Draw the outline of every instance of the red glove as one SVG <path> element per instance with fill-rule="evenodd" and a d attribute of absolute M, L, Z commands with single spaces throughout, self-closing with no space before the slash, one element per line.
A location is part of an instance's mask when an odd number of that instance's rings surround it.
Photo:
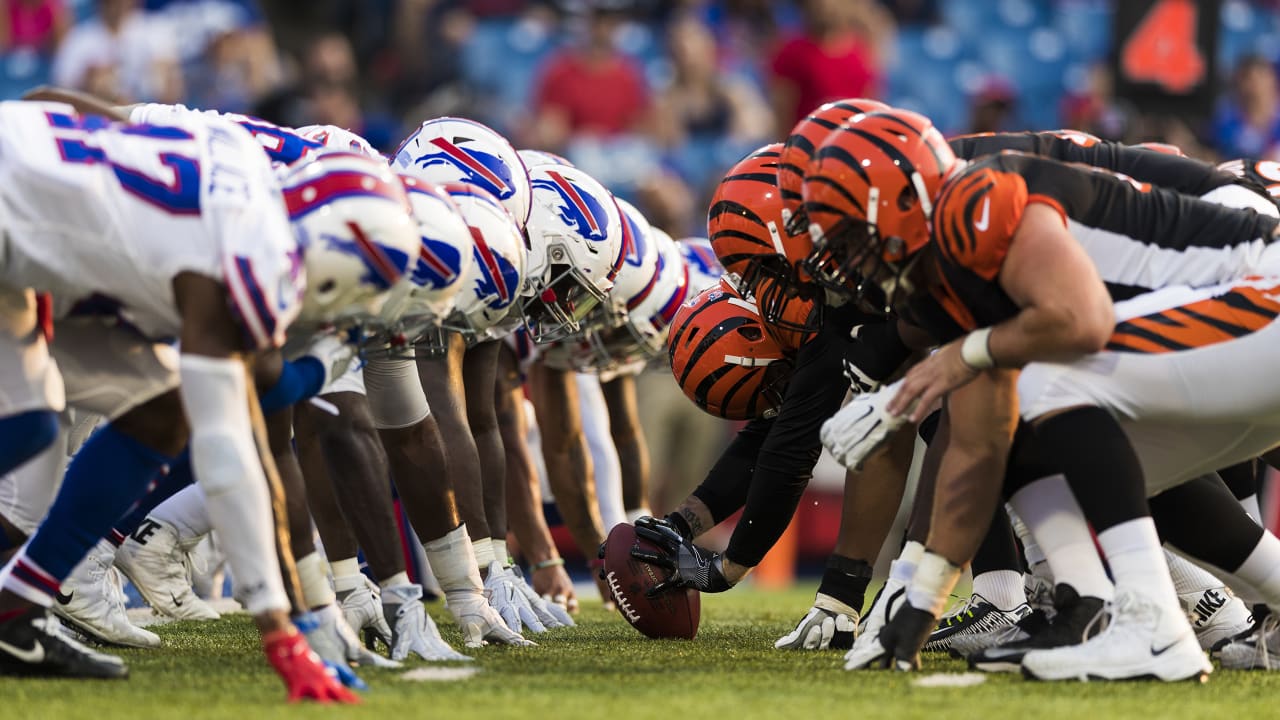
<path fill-rule="evenodd" d="M 295 702 L 301 699 L 311 699 L 321 703 L 337 702 L 342 703 L 359 703 L 358 697 L 345 688 L 324 666 L 321 660 L 310 648 L 302 635 L 291 627 L 286 630 L 274 631 L 263 636 L 264 650 L 269 662 L 284 681 L 288 690 L 288 702 Z"/>

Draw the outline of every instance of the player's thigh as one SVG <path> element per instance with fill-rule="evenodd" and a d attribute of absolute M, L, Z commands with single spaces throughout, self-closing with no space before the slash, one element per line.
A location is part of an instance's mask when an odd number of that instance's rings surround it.
<path fill-rule="evenodd" d="M 1258 423 L 1168 423 L 1149 421 L 1122 421 L 1121 423 L 1141 463 L 1148 497 L 1205 474 L 1259 455 L 1280 442 L 1280 424 Z"/>
<path fill-rule="evenodd" d="M 364 382 L 375 427 L 382 429 L 398 429 L 413 426 L 425 419 L 430 411 L 421 382 L 416 361 L 413 357 L 398 358 L 370 358 L 363 367 Z"/>
<path fill-rule="evenodd" d="M 174 346 L 149 340 L 126 327 L 94 319 L 76 319 L 59 323 L 53 354 L 63 375 L 68 406 L 114 420 L 137 407 L 179 387 L 180 382 L 178 352 Z"/>
<path fill-rule="evenodd" d="M 16 290 L 0 285 L 0 418 L 33 410 L 62 410 L 65 402 L 64 388 L 58 367 L 51 355 L 48 346 L 38 328 L 35 295 L 31 290 Z"/>

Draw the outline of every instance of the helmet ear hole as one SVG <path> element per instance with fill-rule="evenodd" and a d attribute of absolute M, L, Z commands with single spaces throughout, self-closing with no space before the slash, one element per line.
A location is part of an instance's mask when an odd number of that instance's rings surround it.
<path fill-rule="evenodd" d="M 737 332 L 746 339 L 753 342 L 759 341 L 763 336 L 761 328 L 755 325 L 748 325 L 737 328 Z"/>
<path fill-rule="evenodd" d="M 902 211 L 909 211 L 917 204 L 919 199 L 914 187 L 908 184 L 899 194 L 897 201 L 898 209 Z"/>

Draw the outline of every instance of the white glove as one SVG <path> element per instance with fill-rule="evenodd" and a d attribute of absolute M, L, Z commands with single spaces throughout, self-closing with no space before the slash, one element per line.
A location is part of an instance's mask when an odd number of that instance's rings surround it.
<path fill-rule="evenodd" d="M 820 435 L 823 444 L 840 464 L 849 469 L 858 470 L 869 455 L 886 442 L 890 436 L 907 422 L 905 416 L 890 415 L 885 408 L 896 394 L 902 381 L 873 392 L 855 396 L 851 402 L 822 424 Z"/>
<path fill-rule="evenodd" d="M 824 650 L 829 649 L 850 649 L 856 637 L 859 617 L 856 610 L 828 595 L 817 593 L 813 606 L 792 631 L 775 642 L 775 648 L 782 649 Z"/>
<path fill-rule="evenodd" d="M 392 641 L 388 643 L 391 649 L 391 657 L 395 660 L 403 660 L 413 653 L 428 661 L 469 661 L 473 659 L 456 651 L 443 640 L 435 623 L 425 611 L 422 601 L 423 591 L 419 584 L 386 587 L 383 592 L 383 610 L 394 627 Z"/>
<path fill-rule="evenodd" d="M 308 642 L 321 658 L 334 663 L 347 663 L 385 668 L 399 668 L 401 663 L 390 660 L 370 651 L 362 645 L 357 635 L 347 622 L 336 604 L 331 604 L 312 612 L 319 626 L 306 634 Z"/>
<path fill-rule="evenodd" d="M 366 576 L 360 574 L 356 579 L 359 584 L 352 591 L 339 595 L 339 606 L 348 625 L 359 633 L 363 632 L 368 640 L 370 633 L 383 641 L 390 648 L 392 644 L 392 633 L 381 607 L 381 590 Z M 375 641 L 369 639 L 371 647 Z"/>
<path fill-rule="evenodd" d="M 313 338 L 300 355 L 318 360 L 325 369 L 325 377 L 321 387 L 327 387 L 331 382 L 340 377 L 348 371 L 358 352 L 358 348 L 353 344 L 345 341 L 343 337 L 333 333 L 325 333 Z"/>
<path fill-rule="evenodd" d="M 516 588 L 531 607 L 537 617 L 547 629 L 562 627 L 572 627 L 576 624 L 564 606 L 547 600 L 540 596 L 528 585 L 520 568 L 513 566 L 507 570 Z"/>
<path fill-rule="evenodd" d="M 488 568 L 484 586 L 484 594 L 490 604 L 498 613 L 509 628 L 518 633 L 522 631 L 522 626 L 527 626 L 532 632 L 539 633 L 545 632 L 546 628 L 534 612 L 529 603 L 515 585 L 512 577 L 499 562 L 495 561 Z"/>
<path fill-rule="evenodd" d="M 537 644 L 522 637 L 507 626 L 500 615 L 489 605 L 484 594 L 470 589 L 446 591 L 446 607 L 455 619 L 463 633 L 465 646 L 471 648 L 480 647 L 489 643 L 519 646 L 533 646 Z"/>

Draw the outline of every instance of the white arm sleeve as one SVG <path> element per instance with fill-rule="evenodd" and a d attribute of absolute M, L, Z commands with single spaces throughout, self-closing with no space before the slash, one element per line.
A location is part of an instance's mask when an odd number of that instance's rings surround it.
<path fill-rule="evenodd" d="M 223 540 L 223 547 L 236 582 L 236 596 L 250 614 L 256 615 L 271 610 L 288 610 L 290 606 L 284 588 L 276 550 L 275 527 L 267 481 L 255 445 L 247 400 L 246 370 L 240 361 L 182 354 L 180 358 L 181 392 L 187 419 L 191 429 L 190 450 L 194 475 L 204 491 L 211 524 Z"/>

